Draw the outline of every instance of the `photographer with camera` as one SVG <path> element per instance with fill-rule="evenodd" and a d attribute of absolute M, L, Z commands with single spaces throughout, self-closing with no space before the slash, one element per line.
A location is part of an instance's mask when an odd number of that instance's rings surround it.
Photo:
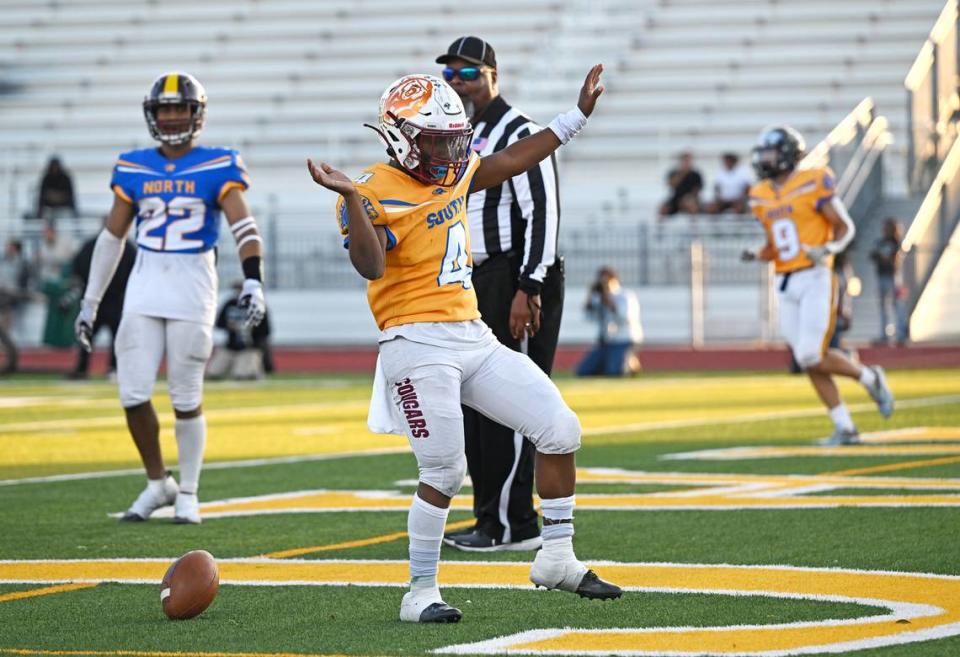
<path fill-rule="evenodd" d="M 640 372 L 640 362 L 633 349 L 643 338 L 639 302 L 635 293 L 623 287 L 615 270 L 609 267 L 603 267 L 598 271 L 597 278 L 590 289 L 585 309 L 589 318 L 598 323 L 598 340 L 596 345 L 584 358 L 576 369 L 577 376 L 620 376 Z"/>

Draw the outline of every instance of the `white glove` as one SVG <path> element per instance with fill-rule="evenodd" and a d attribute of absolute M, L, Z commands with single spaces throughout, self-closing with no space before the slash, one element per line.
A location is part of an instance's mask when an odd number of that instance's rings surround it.
<path fill-rule="evenodd" d="M 815 266 L 823 264 L 824 259 L 835 253 L 830 247 L 830 243 L 827 243 L 821 246 L 803 246 L 805 253 Z"/>
<path fill-rule="evenodd" d="M 97 304 L 88 300 L 82 300 L 80 310 L 75 322 L 74 327 L 76 340 L 86 352 L 92 352 L 92 330 L 95 322 L 97 311 Z"/>
<path fill-rule="evenodd" d="M 238 301 L 238 307 L 246 311 L 244 323 L 244 328 L 252 328 L 257 326 L 263 321 L 266 310 L 262 283 L 254 279 L 245 279 L 242 288 Z"/>

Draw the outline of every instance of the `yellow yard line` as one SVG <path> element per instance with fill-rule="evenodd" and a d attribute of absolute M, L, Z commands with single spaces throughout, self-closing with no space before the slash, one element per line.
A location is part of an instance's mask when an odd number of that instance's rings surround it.
<path fill-rule="evenodd" d="M 74 583 L 68 584 L 58 585 L 23 591 L 12 592 L 0 595 L 0 603 L 59 593 L 64 592 L 95 587 L 98 583 Z"/>
<path fill-rule="evenodd" d="M 850 469 L 839 471 L 823 473 L 824 475 L 843 476 L 849 476 L 869 474 L 901 470 L 956 463 L 960 462 L 960 455 L 940 458 L 924 460 L 903 462 L 869 467 Z"/>
<path fill-rule="evenodd" d="M 343 542 L 329 545 L 290 549 L 258 555 L 269 558 L 288 558 L 302 556 L 308 554 L 354 548 L 391 542 L 402 539 L 408 536 L 408 532 L 396 532 L 369 538 Z M 454 530 L 468 527 L 474 524 L 475 520 L 471 519 L 447 524 L 445 530 Z"/>
<path fill-rule="evenodd" d="M 305 653 L 260 653 L 238 652 L 192 652 L 178 651 L 174 652 L 125 650 L 109 651 L 87 650 L 46 650 L 34 649 L 0 648 L 0 654 L 17 655 L 40 655 L 66 657 L 92 656 L 97 657 L 348 657 L 344 655 L 321 655 Z"/>

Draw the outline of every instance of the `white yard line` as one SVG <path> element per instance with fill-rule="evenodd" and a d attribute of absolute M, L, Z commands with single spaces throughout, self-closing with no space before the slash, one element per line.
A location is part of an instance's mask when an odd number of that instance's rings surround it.
<path fill-rule="evenodd" d="M 354 407 L 360 410 L 367 410 L 369 400 L 350 399 L 336 402 L 243 407 L 207 410 L 203 411 L 208 420 L 227 418 L 268 415 L 283 411 L 304 412 L 334 410 L 349 410 Z M 125 420 L 118 407 L 116 414 L 105 417 L 85 418 L 69 420 L 45 420 L 0 424 L 0 434 L 7 432 L 22 432 L 56 430 L 68 430 L 80 428 L 95 428 L 117 426 L 125 426 Z M 158 415 L 161 421 L 169 422 L 173 420 L 173 413 L 163 413 Z"/>
<path fill-rule="evenodd" d="M 718 418 L 697 418 L 637 423 L 588 429 L 583 430 L 583 436 L 607 435 L 622 433 L 674 428 L 701 426 L 707 424 L 717 425 L 726 424 L 736 424 L 759 421 L 827 415 L 823 407 L 816 407 L 789 411 L 754 413 Z M 947 395 L 934 397 L 918 398 L 898 401 L 896 405 L 897 409 L 914 408 L 960 402 L 960 395 Z M 874 410 L 876 406 L 871 402 L 851 405 L 848 410 L 855 412 Z"/>
<path fill-rule="evenodd" d="M 204 470 L 211 470 L 254 467 L 272 465 L 331 460 L 359 456 L 375 456 L 402 453 L 409 451 L 409 447 L 381 448 L 367 450 L 326 454 L 305 455 L 204 463 Z M 142 468 L 67 474 L 4 480 L 0 480 L 0 486 L 9 486 L 21 484 L 54 482 L 80 480 L 136 475 L 143 476 L 144 472 Z"/>

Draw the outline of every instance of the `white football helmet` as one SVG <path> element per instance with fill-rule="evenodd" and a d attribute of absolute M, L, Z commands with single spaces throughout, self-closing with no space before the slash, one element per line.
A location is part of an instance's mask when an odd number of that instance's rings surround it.
<path fill-rule="evenodd" d="M 388 152 L 412 177 L 428 185 L 451 186 L 458 182 L 466 170 L 473 130 L 468 120 L 461 99 L 443 79 L 427 74 L 414 74 L 402 77 L 391 84 L 379 99 L 379 126 L 366 125 L 376 131 Z"/>

